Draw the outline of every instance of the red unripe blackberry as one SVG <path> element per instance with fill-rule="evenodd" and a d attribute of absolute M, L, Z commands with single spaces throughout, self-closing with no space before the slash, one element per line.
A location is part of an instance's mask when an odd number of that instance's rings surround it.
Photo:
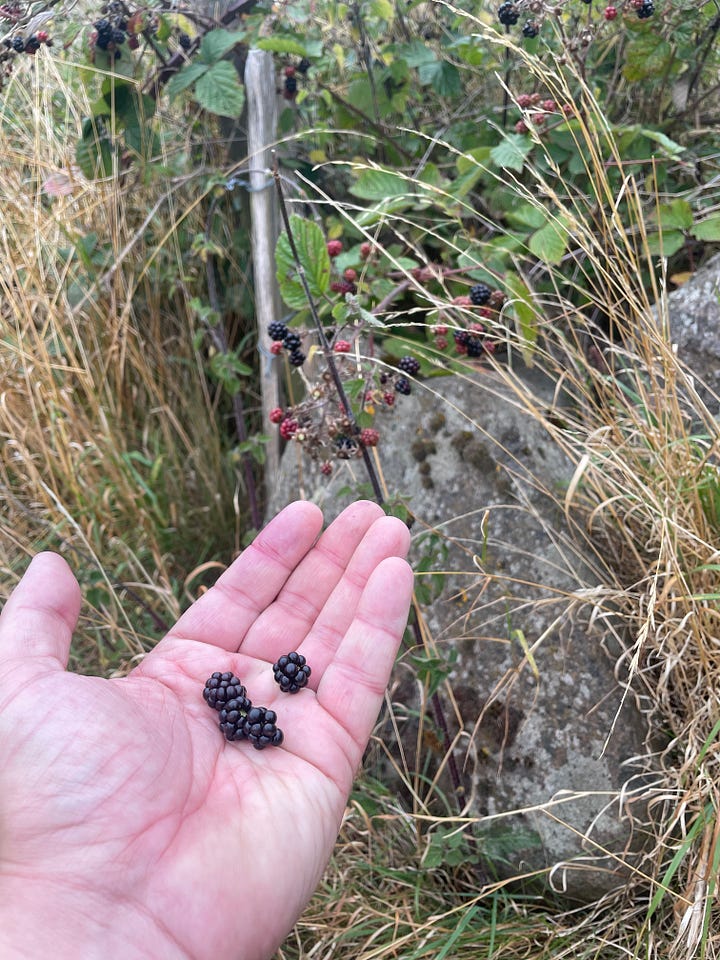
<path fill-rule="evenodd" d="M 393 406 L 395 402 L 395 394 L 388 391 L 383 394 L 383 401 L 385 405 L 389 406 Z"/>
<path fill-rule="evenodd" d="M 379 432 L 372 428 L 364 428 L 360 433 L 360 439 L 363 445 L 367 447 L 372 447 L 376 446 L 379 440 Z"/>
<path fill-rule="evenodd" d="M 449 331 L 448 326 L 444 324 L 438 324 L 432 328 L 432 332 L 436 335 L 441 336 L 445 336 Z"/>
<path fill-rule="evenodd" d="M 492 309 L 499 309 L 506 301 L 506 296 L 501 290 L 493 290 L 489 299 L 488 304 Z"/>
<path fill-rule="evenodd" d="M 325 476 L 330 476 L 333 471 L 333 467 L 331 461 L 324 461 L 320 468 L 320 472 Z"/>
<path fill-rule="evenodd" d="M 531 119 L 534 124 L 538 126 L 542 126 L 546 120 L 546 114 L 542 113 L 534 113 L 531 115 Z"/>
<path fill-rule="evenodd" d="M 420 370 L 420 362 L 414 357 L 407 355 L 401 358 L 398 363 L 399 369 L 411 376 L 415 376 Z"/>
<path fill-rule="evenodd" d="M 610 5 L 606 7 L 603 14 L 605 19 L 609 21 L 616 19 L 618 12 L 615 6 Z"/>
<path fill-rule="evenodd" d="M 437 336 L 435 339 L 435 345 L 438 350 L 445 350 L 448 345 L 448 341 L 447 337 L 443 336 Z"/>
<path fill-rule="evenodd" d="M 524 120 L 520 119 L 515 123 L 514 128 L 517 134 L 526 134 L 530 131 L 528 127 Z"/>
<path fill-rule="evenodd" d="M 279 746 L 283 741 L 283 732 L 276 726 L 277 714 L 273 711 L 263 707 L 251 707 L 244 720 L 242 727 L 242 737 L 249 740 L 256 749 L 260 750 L 268 746 Z"/>
<path fill-rule="evenodd" d="M 206 682 L 203 691 L 203 696 L 208 705 L 220 711 L 227 702 L 237 698 L 245 697 L 247 691 L 239 679 L 230 672 L 214 672 Z"/>
<path fill-rule="evenodd" d="M 530 95 L 526 94 L 520 94 L 516 99 L 518 105 L 521 109 L 525 109 L 532 105 L 532 100 Z"/>
<path fill-rule="evenodd" d="M 491 296 L 492 292 L 490 287 L 483 283 L 479 283 L 471 287 L 469 295 L 471 303 L 476 306 L 481 306 L 487 303 Z"/>
<path fill-rule="evenodd" d="M 342 251 L 342 242 L 339 240 L 331 240 L 327 242 L 327 251 L 330 257 L 333 258 L 339 255 Z"/>
<path fill-rule="evenodd" d="M 548 112 L 554 112 L 558 109 L 555 101 L 551 99 L 547 99 L 540 102 L 542 109 Z"/>
<path fill-rule="evenodd" d="M 488 354 L 493 354 L 496 350 L 496 346 L 495 342 L 486 339 L 483 343 L 483 347 L 484 351 Z"/>
<path fill-rule="evenodd" d="M 307 665 L 305 657 L 294 651 L 286 655 L 281 656 L 273 665 L 274 678 L 282 692 L 295 693 L 306 686 L 311 673 L 311 668 Z"/>
<path fill-rule="evenodd" d="M 530 95 L 530 105 L 538 105 L 541 99 L 541 95 L 539 93 L 535 92 Z"/>
<path fill-rule="evenodd" d="M 299 426 L 297 420 L 290 418 L 285 418 L 280 425 L 280 434 L 283 439 L 291 439 L 297 431 Z"/>
<path fill-rule="evenodd" d="M 373 250 L 372 245 L 368 242 L 363 242 L 360 247 L 360 255 L 363 260 L 367 260 L 372 254 Z"/>
<path fill-rule="evenodd" d="M 37 40 L 41 43 L 47 43 L 49 39 L 49 32 L 42 30 L 36 34 Z"/>
<path fill-rule="evenodd" d="M 338 281 L 331 282 L 330 289 L 334 292 L 343 294 L 350 293 L 355 293 L 357 289 L 354 283 L 343 280 Z"/>
<path fill-rule="evenodd" d="M 284 69 L 284 75 L 287 77 L 294 77 L 296 73 L 296 68 L 293 66 L 286 66 Z"/>
<path fill-rule="evenodd" d="M 350 283 L 354 283 L 357 279 L 357 271 L 351 267 L 347 267 L 344 271 L 343 275 L 344 279 Z"/>
<path fill-rule="evenodd" d="M 285 416 L 285 414 L 282 408 L 275 408 L 270 411 L 269 416 L 270 421 L 275 424 L 281 423 Z"/>
<path fill-rule="evenodd" d="M 279 355 L 282 351 L 284 346 L 282 341 L 273 341 L 270 347 L 271 354 L 275 355 Z"/>
<path fill-rule="evenodd" d="M 335 342 L 333 347 L 334 351 L 338 353 L 348 353 L 351 349 L 351 345 L 349 341 L 343 340 L 339 340 Z"/>
<path fill-rule="evenodd" d="M 226 739 L 230 741 L 245 739 L 243 729 L 244 723 L 252 707 L 251 701 L 243 695 L 229 701 L 220 709 L 219 726 Z"/>

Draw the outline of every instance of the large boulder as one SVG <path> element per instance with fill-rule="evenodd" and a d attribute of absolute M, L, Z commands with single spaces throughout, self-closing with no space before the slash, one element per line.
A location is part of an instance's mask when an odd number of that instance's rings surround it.
<path fill-rule="evenodd" d="M 434 550 L 434 569 L 448 571 L 441 594 L 423 610 L 439 653 L 446 666 L 455 706 L 444 696 L 451 737 L 459 733 L 454 753 L 470 815 L 479 817 L 480 848 L 493 862 L 483 870 L 512 876 L 539 870 L 572 899 L 590 901 L 624 882 L 634 840 L 627 803 L 643 780 L 631 761 L 645 755 L 646 726 L 631 693 L 619 686 L 605 642 L 612 637 L 611 612 L 604 603 L 602 564 L 589 548 L 573 538 L 561 507 L 574 467 L 498 374 L 486 370 L 467 380 L 451 377 L 434 378 L 414 388 L 380 424 L 382 473 L 389 491 L 404 496 L 415 518 L 412 559 L 419 565 Z M 272 511 L 302 494 L 317 502 L 330 520 L 355 496 L 357 485 L 367 482 L 361 461 L 352 460 L 329 481 L 292 446 L 286 449 Z M 398 667 L 392 693 L 406 756 L 413 756 L 417 739 L 418 695 L 410 660 Z M 534 391 L 540 409 L 550 405 L 553 385 L 528 372 L 527 389 Z M 389 753 L 396 755 L 391 725 L 383 733 Z M 445 777 L 439 784 L 450 792 L 457 786 Z M 392 763 L 380 772 L 392 783 Z"/>
<path fill-rule="evenodd" d="M 720 413 L 720 254 L 712 258 L 686 283 L 668 296 L 668 309 L 671 337 L 677 348 L 679 359 L 696 376 L 700 395 L 715 417 Z"/>

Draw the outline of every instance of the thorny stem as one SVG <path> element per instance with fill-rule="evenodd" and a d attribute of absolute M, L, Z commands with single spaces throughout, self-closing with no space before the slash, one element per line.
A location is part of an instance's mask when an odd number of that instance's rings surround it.
<path fill-rule="evenodd" d="M 298 275 L 303 288 L 318 335 L 320 343 L 340 399 L 355 433 L 359 430 L 341 380 L 334 357 L 316 308 L 294 240 L 284 199 L 278 166 L 277 155 L 273 155 L 273 175 L 276 187 L 282 219 Z M 453 753 L 449 730 L 441 699 L 436 691 L 430 697 L 435 721 L 441 730 L 448 759 L 448 767 L 459 808 L 461 814 L 464 809 L 463 795 L 464 791 Z M 381 507 L 385 503 L 376 472 L 369 455 L 368 449 L 361 442 L 360 446 L 368 475 L 373 488 L 376 501 Z M 423 647 L 424 645 L 417 612 L 413 608 L 411 612 L 410 623 L 417 646 Z"/>
<path fill-rule="evenodd" d="M 316 308 L 294 240 L 284 199 L 276 154 L 273 160 L 273 176 L 278 196 L 281 214 L 298 275 L 306 297 L 324 355 L 345 414 L 355 435 L 360 432 L 350 403 L 345 392 L 334 357 Z M 383 506 L 384 500 L 378 478 L 366 446 L 360 441 L 360 447 L 365 465 L 377 502 Z"/>

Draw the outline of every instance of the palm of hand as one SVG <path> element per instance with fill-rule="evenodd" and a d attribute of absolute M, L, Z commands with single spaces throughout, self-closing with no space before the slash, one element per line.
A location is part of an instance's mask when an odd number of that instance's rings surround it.
<path fill-rule="evenodd" d="M 185 614 L 173 631 L 126 679 L 108 681 L 51 670 L 18 687 L 28 661 L 19 661 L 0 679 L 0 745 L 11 730 L 2 777 L 2 811 L 12 817 L 11 842 L 3 854 L 8 871 L 51 886 L 70 883 L 80 897 L 121 899 L 125 909 L 136 910 L 164 946 L 151 956 L 268 958 L 311 895 L 332 848 L 348 791 L 377 710 L 406 614 L 409 576 L 396 555 L 406 548 L 407 533 L 366 503 L 331 526 L 313 550 L 307 551 L 317 532 L 317 514 L 306 505 L 295 512 L 297 522 L 282 544 L 272 524 L 264 531 L 265 559 L 271 567 L 287 551 L 285 583 L 247 591 L 240 585 L 250 563 L 261 578 L 270 576 L 252 547 L 225 576 L 226 587 L 215 588 Z M 243 680 L 254 703 L 275 708 L 286 737 L 281 747 L 256 751 L 247 743 L 226 743 L 217 727 L 217 714 L 202 701 L 202 683 L 215 669 L 231 669 Z M 269 665 L 281 653 L 300 647 L 313 667 L 312 688 L 291 696 L 279 693 Z M 376 649 L 372 664 L 363 666 L 363 653 L 385 633 L 395 638 Z"/>

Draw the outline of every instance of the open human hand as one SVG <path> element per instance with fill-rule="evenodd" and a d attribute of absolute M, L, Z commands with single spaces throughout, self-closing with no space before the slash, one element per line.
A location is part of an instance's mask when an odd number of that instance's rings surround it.
<path fill-rule="evenodd" d="M 288 932 L 312 894 L 331 853 L 351 786 L 380 706 L 408 613 L 413 576 L 403 558 L 410 542 L 406 526 L 367 501 L 351 506 L 319 536 L 323 518 L 317 507 L 300 501 L 283 510 L 128 676 L 114 681 L 66 672 L 70 642 L 81 604 L 79 586 L 62 557 L 47 553 L 37 556 L 5 605 L 0 625 L 0 958 L 103 960 L 267 960 Z M 275 709 L 285 738 L 281 746 L 255 751 L 248 742 L 226 742 L 218 728 L 218 714 L 202 700 L 203 682 L 216 670 L 235 672 L 255 704 Z M 293 695 L 281 693 L 272 676 L 272 662 L 292 649 L 304 654 L 313 670 L 308 687 Z"/>

